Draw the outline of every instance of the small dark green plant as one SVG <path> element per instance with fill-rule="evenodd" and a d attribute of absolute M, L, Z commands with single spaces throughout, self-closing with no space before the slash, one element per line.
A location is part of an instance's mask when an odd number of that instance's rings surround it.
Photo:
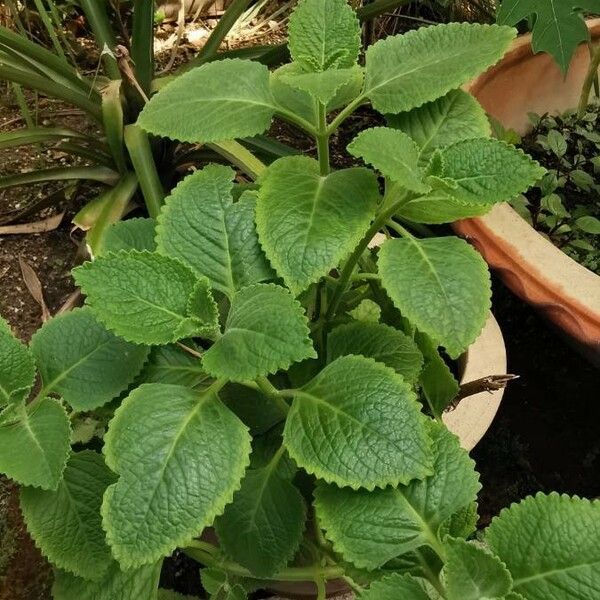
<path fill-rule="evenodd" d="M 531 497 L 498 516 L 478 541 L 474 541 L 479 481 L 473 462 L 441 420 L 459 388 L 438 348 L 457 359 L 479 335 L 490 310 L 490 280 L 484 261 L 466 242 L 452 237 L 417 238 L 410 230 L 488 211 L 494 204 L 524 191 L 543 174 L 539 166 L 518 149 L 493 139 L 483 110 L 459 86 L 501 58 L 516 32 L 506 27 L 458 24 L 437 26 L 382 40 L 368 49 L 364 67 L 359 66 L 359 21 L 344 0 L 301 0 L 290 22 L 291 63 L 272 73 L 260 63 L 232 59 L 202 66 L 177 79 L 148 103 L 139 124 L 153 134 L 204 143 L 262 134 L 276 117 L 291 122 L 314 138 L 319 157 L 290 156 L 261 167 L 253 189 L 237 184 L 233 168 L 212 164 L 186 178 L 167 199 L 158 218 L 127 221 L 111 226 L 101 256 L 74 271 L 88 305 L 47 322 L 25 348 L 3 324 L 0 330 L 0 469 L 23 485 L 21 506 L 29 531 L 55 567 L 55 600 L 152 600 L 174 596 L 157 588 L 163 558 L 179 548 L 203 565 L 202 584 L 213 599 L 243 600 L 251 591 L 284 582 L 314 581 L 316 598 L 325 600 L 327 581 L 343 578 L 362 600 L 478 600 L 482 598 L 546 600 L 550 589 L 560 589 L 560 599 L 591 597 L 600 586 L 600 503 L 557 495 Z M 329 139 L 360 105 L 368 103 L 389 117 L 391 127 L 364 129 L 348 147 L 351 154 L 374 166 L 331 170 Z M 71 427 L 100 408 L 111 415 L 109 426 L 87 449 L 70 448 Z M 37 370 L 41 384 L 28 403 Z M 379 249 L 371 248 L 379 233 L 385 238 Z"/>

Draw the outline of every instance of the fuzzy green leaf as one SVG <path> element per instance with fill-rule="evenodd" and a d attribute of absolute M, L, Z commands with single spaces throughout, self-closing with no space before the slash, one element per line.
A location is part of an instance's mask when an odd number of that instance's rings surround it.
<path fill-rule="evenodd" d="M 300 0 L 290 18 L 289 25 L 289 48 L 293 60 L 309 72 L 318 72 L 334 69 L 348 68 L 356 64 L 361 44 L 360 25 L 355 12 L 348 4 L 346 0 L 330 0 L 326 2 L 319 0 Z"/>
<path fill-rule="evenodd" d="M 34 360 L 26 346 L 16 339 L 6 321 L 0 317 L 0 408 L 4 405 L 17 403 L 23 400 L 29 393 L 35 381 L 35 367 Z"/>
<path fill-rule="evenodd" d="M 224 513 L 216 522 L 216 529 L 221 545 L 227 554 L 255 575 L 261 577 L 269 577 L 285 566 L 294 556 L 300 544 L 305 525 L 306 511 L 304 500 L 300 493 L 284 474 L 280 474 L 280 452 L 268 465 L 262 468 L 248 470 L 240 488 L 234 496 L 232 504 L 227 506 Z"/>
<path fill-rule="evenodd" d="M 356 65 L 354 67 L 345 69 L 334 69 L 322 72 L 304 72 L 299 69 L 288 69 L 282 77 L 284 82 L 293 87 L 308 93 L 313 98 L 317 100 L 326 106 L 333 100 L 340 89 L 346 87 L 354 81 L 360 76 L 362 79 L 362 69 Z"/>
<path fill-rule="evenodd" d="M 42 380 L 43 390 L 42 395 L 57 393 L 77 411 L 87 411 L 99 407 L 113 399 L 126 389 L 140 372 L 148 356 L 149 348 L 129 343 L 109 332 L 96 320 L 88 308 L 74 310 L 64 315 L 56 317 L 45 324 L 32 338 L 31 349 L 35 357 Z"/>
<path fill-rule="evenodd" d="M 445 347 L 451 357 L 456 358 L 477 338 L 485 323 L 489 312 L 491 294 L 489 273 L 485 263 L 479 254 L 464 241 L 456 238 L 448 237 L 419 240 L 414 238 L 388 240 L 380 249 L 379 268 L 384 286 L 396 306 L 417 328 L 431 337 L 434 342 Z"/>
<path fill-rule="evenodd" d="M 231 500 L 249 462 L 250 438 L 246 428 L 220 401 L 211 388 L 199 393 L 177 385 L 145 384 L 131 393 L 116 412 L 105 438 L 105 453 L 108 466 L 120 476 L 118 482 L 107 490 L 102 508 L 103 524 L 114 556 L 125 569 L 153 562 L 166 555 L 208 526 Z"/>
<path fill-rule="evenodd" d="M 156 250 L 155 233 L 155 229 L 156 223 L 154 219 L 148 218 L 134 218 L 124 221 L 120 221 L 109 226 L 106 231 L 103 246 L 102 253 L 113 252 L 117 252 L 121 250 L 137 250 L 141 251 L 146 250 L 152 252 Z"/>
<path fill-rule="evenodd" d="M 208 143 L 252 136 L 266 132 L 276 111 L 269 85 L 269 71 L 265 66 L 253 61 L 234 59 L 225 59 L 202 65 L 178 77 L 147 103 L 138 120 L 138 124 L 150 133 L 186 142 Z"/>
<path fill-rule="evenodd" d="M 284 440 L 291 457 L 307 471 L 328 482 L 350 487 L 372 489 L 427 476 L 431 473 L 431 439 L 427 432 L 426 422 L 412 388 L 388 366 L 360 356 L 344 356 L 331 363 L 304 387 L 297 391 L 285 425 Z"/>
<path fill-rule="evenodd" d="M 307 156 L 284 157 L 273 163 L 262 177 L 257 206 L 256 219 L 260 242 L 271 263 L 293 292 L 298 294 L 334 267 L 349 254 L 364 234 L 373 216 L 379 192 L 375 174 L 366 169 L 356 168 L 337 171 L 327 176 L 320 176 L 317 162 Z"/>
<path fill-rule="evenodd" d="M 372 45 L 366 52 L 366 67 L 365 94 L 372 102 L 375 109 L 382 113 L 397 113 L 409 110 L 436 99 L 459 87 L 498 61 L 508 48 L 516 33 L 514 29 L 507 27 L 460 23 L 453 23 L 417 29 L 402 35 L 391 36 Z"/>
<path fill-rule="evenodd" d="M 147 362 L 137 381 L 141 383 L 158 383 L 180 385 L 191 388 L 203 388 L 208 386 L 213 380 L 202 368 L 200 359 L 192 355 L 177 345 L 167 345 L 152 348 Z M 185 344 L 190 346 L 191 342 L 186 340 Z M 197 349 L 192 343 L 192 349 Z"/>
<path fill-rule="evenodd" d="M 419 148 L 409 136 L 401 131 L 383 127 L 377 127 L 364 130 L 354 139 L 348 147 L 348 152 L 354 156 L 359 157 L 382 173 L 387 178 L 405 188 L 417 193 L 426 193 L 431 189 L 423 180 L 424 173 L 419 165 Z"/>
<path fill-rule="evenodd" d="M 52 593 L 53 600 L 157 600 L 158 586 L 161 571 L 162 561 L 155 564 L 142 566 L 141 568 L 125 571 L 121 571 L 118 564 L 114 560 L 111 566 L 101 580 L 97 582 L 91 582 L 59 570 L 55 570 Z"/>
<path fill-rule="evenodd" d="M 47 490 L 56 489 L 62 476 L 70 450 L 70 426 L 69 419 L 62 405 L 48 397 L 31 407 L 22 407 L 13 420 L 0 425 L 0 471 L 20 484 L 37 487 Z"/>
<path fill-rule="evenodd" d="M 547 52 L 552 55 L 565 75 L 575 51 L 579 44 L 589 39 L 589 32 L 581 15 L 582 9 L 592 13 L 600 13 L 600 0 L 503 0 L 498 12 L 497 19 L 499 24 L 516 25 L 521 21 L 536 15 L 533 31 L 532 44 L 534 52 Z"/>
<path fill-rule="evenodd" d="M 491 549 L 505 563 L 513 578 L 513 589 L 528 600 L 572 600 L 597 597 L 600 589 L 600 502 L 555 494 L 545 495 L 541 493 L 503 510 L 492 522 L 486 531 L 485 538 Z"/>
<path fill-rule="evenodd" d="M 416 381 L 423 365 L 423 356 L 414 341 L 404 333 L 387 325 L 377 323 L 356 322 L 338 326 L 329 335 L 327 339 L 327 355 L 329 363 L 342 356 L 353 354 L 368 357 L 385 364 L 393 369 L 411 383 Z"/>
<path fill-rule="evenodd" d="M 287 369 L 292 363 L 316 356 L 309 335 L 308 323 L 302 307 L 285 288 L 272 284 L 257 284 L 238 292 L 233 298 L 223 334 L 203 356 L 203 365 L 206 372 L 215 377 L 239 382 L 274 373 L 281 369 Z"/>
<path fill-rule="evenodd" d="M 467 538 L 477 531 L 477 524 L 479 519 L 477 502 L 473 502 L 458 511 L 445 521 L 440 529 L 440 536 L 442 539 L 447 535 L 454 537 Z"/>
<path fill-rule="evenodd" d="M 511 591 L 512 585 L 511 575 L 500 560 L 480 545 L 460 539 L 447 538 L 444 543 L 446 550 L 445 564 L 442 573 L 442 579 L 445 585 L 448 600 L 467 600 L 496 599 L 500 600 Z"/>
<path fill-rule="evenodd" d="M 434 444 L 433 474 L 421 481 L 412 481 L 409 485 L 373 491 L 341 489 L 332 485 L 318 485 L 315 496 L 315 504 L 320 522 L 337 551 L 347 560 L 362 568 L 373 569 L 380 567 L 389 560 L 425 545 L 439 546 L 437 532 L 446 519 L 462 508 L 474 501 L 480 486 L 474 463 L 460 446 L 459 440 L 442 425 L 432 422 L 430 426 Z"/>
<path fill-rule="evenodd" d="M 389 126 L 400 130 L 409 135 L 420 148 L 420 163 L 424 166 L 436 149 L 445 147 L 466 139 L 487 137 L 491 136 L 491 128 L 485 112 L 481 106 L 473 96 L 461 90 L 453 90 L 447 94 L 436 100 L 425 104 L 408 112 L 386 116 Z"/>
<path fill-rule="evenodd" d="M 216 328 L 217 312 L 209 290 L 203 282 L 198 280 L 192 271 L 178 260 L 154 253 L 134 251 L 122 251 L 101 257 L 74 270 L 75 280 L 87 297 L 87 303 L 96 318 L 117 335 L 134 343 L 153 345 L 165 344 L 196 335 L 202 335 Z M 200 299 L 204 300 L 205 314 L 199 314 L 194 309 L 198 308 Z"/>
<path fill-rule="evenodd" d="M 55 566 L 85 579 L 94 580 L 102 579 L 113 560 L 102 529 L 100 510 L 105 489 L 117 479 L 105 465 L 102 456 L 94 452 L 86 450 L 71 456 L 65 469 L 63 478 L 55 491 L 48 491 L 27 487 L 21 490 L 21 508 L 28 530 L 43 553 Z"/>
<path fill-rule="evenodd" d="M 349 312 L 350 316 L 357 321 L 373 323 L 379 323 L 381 316 L 381 309 L 377 303 L 371 300 L 366 299 L 361 301 L 358 306 Z"/>
<path fill-rule="evenodd" d="M 371 584 L 367 590 L 360 594 L 359 600 L 441 600 L 441 596 L 437 592 L 430 583 L 423 579 L 415 577 L 409 574 L 399 574 L 395 573 Z"/>
<path fill-rule="evenodd" d="M 259 245 L 254 223 L 255 196 L 253 192 L 245 193 L 237 203 L 233 203 L 232 192 L 235 173 L 231 168 L 218 165 L 210 165 L 184 179 L 167 199 L 158 221 L 157 236 L 159 252 L 182 261 L 200 276 L 207 277 L 214 288 L 230 296 L 243 287 L 275 277 Z"/>

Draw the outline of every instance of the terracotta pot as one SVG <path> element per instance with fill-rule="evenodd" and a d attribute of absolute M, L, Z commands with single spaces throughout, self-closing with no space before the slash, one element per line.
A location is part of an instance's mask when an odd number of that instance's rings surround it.
<path fill-rule="evenodd" d="M 456 222 L 455 231 L 473 243 L 513 292 L 536 307 L 571 338 L 580 350 L 600 365 L 600 277 L 571 259 L 544 237 L 538 233 L 507 204 L 496 206 L 487 216 Z M 533 54 L 530 35 L 517 39 L 511 50 L 500 63 L 469 84 L 466 89 L 476 97 L 487 111 L 505 126 L 525 134 L 528 127 L 527 113 L 558 113 L 577 106 L 580 91 L 589 63 L 588 48 L 583 44 L 577 51 L 566 79 L 548 54 Z M 600 38 L 600 19 L 587 21 L 592 37 L 597 42 Z"/>

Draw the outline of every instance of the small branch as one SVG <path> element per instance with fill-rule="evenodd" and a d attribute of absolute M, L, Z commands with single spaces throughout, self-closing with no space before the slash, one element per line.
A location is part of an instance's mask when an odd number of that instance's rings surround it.
<path fill-rule="evenodd" d="M 197 358 L 202 358 L 203 354 L 199 352 L 180 342 L 177 342 L 177 346 L 178 346 L 186 352 L 193 356 Z"/>
<path fill-rule="evenodd" d="M 510 374 L 494 375 L 489 376 L 460 385 L 459 393 L 446 410 L 451 411 L 455 409 L 463 399 L 484 392 L 491 393 L 505 388 L 509 382 L 517 379 L 521 376 Z"/>

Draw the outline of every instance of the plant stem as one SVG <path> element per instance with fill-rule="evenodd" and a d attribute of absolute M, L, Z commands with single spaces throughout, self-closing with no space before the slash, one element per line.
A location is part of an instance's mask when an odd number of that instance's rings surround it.
<path fill-rule="evenodd" d="M 328 136 L 331 136 L 341 125 L 347 118 L 353 114 L 358 107 L 366 101 L 365 96 L 361 95 L 353 101 L 342 110 L 332 122 L 327 129 Z"/>
<path fill-rule="evenodd" d="M 330 173 L 330 166 L 329 135 L 327 127 L 326 114 L 326 106 L 321 102 L 317 102 L 318 110 L 319 128 L 316 136 L 317 148 L 320 169 L 320 173 L 323 177 Z"/>
<path fill-rule="evenodd" d="M 317 587 L 317 600 L 326 600 L 326 584 L 324 578 L 318 574 L 315 578 L 315 582 Z"/>
<path fill-rule="evenodd" d="M 267 379 L 269 378 L 263 376 L 258 378 L 255 380 L 262 393 L 275 402 L 280 409 L 284 416 L 287 416 L 290 407 L 284 399 L 282 393 Z"/>
<path fill-rule="evenodd" d="M 589 99 L 592 87 L 596 79 L 598 70 L 600 66 L 600 44 L 591 51 L 591 62 L 583 85 L 578 108 L 578 117 L 581 118 L 585 115 L 586 110 L 589 103 Z"/>

